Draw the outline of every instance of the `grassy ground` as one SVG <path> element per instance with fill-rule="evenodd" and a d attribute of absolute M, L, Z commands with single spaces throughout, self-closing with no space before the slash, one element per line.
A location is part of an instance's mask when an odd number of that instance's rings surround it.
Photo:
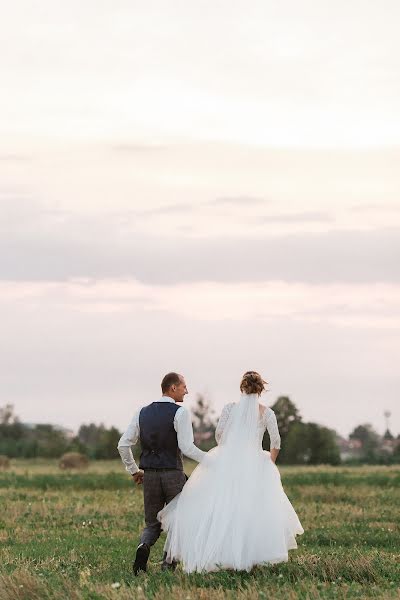
<path fill-rule="evenodd" d="M 84 472 L 76 473 L 60 472 L 55 462 L 13 461 L 10 471 L 0 473 L 0 600 L 39 600 L 48 599 L 99 600 L 103 599 L 210 600 L 234 599 L 239 600 L 282 600 L 332 598 L 399 598 L 400 571 L 399 566 L 400 467 L 341 468 L 281 468 L 283 483 L 305 529 L 305 534 L 298 539 L 299 549 L 291 552 L 289 562 L 274 566 L 254 569 L 251 573 L 222 571 L 218 573 L 185 575 L 179 569 L 174 573 L 160 572 L 163 538 L 159 540 L 152 552 L 148 574 L 135 578 L 131 577 L 131 562 L 143 523 L 142 490 L 134 487 L 119 461 L 97 462 Z"/>

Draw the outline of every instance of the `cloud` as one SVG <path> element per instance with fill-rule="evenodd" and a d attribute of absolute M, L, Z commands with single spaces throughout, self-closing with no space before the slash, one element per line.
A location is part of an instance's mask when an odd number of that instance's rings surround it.
<path fill-rule="evenodd" d="M 203 282 L 163 285 L 145 284 L 133 279 L 75 279 L 62 282 L 0 282 L 0 306 L 12 305 L 18 310 L 45 304 L 85 313 L 120 313 L 129 314 L 138 310 L 147 313 L 165 313 L 193 320 L 217 321 L 264 320 L 290 319 L 315 323 L 321 322 L 356 328 L 400 329 L 400 285 L 386 284 L 319 284 L 290 283 L 281 281 L 234 283 L 219 283 Z"/>
<path fill-rule="evenodd" d="M 193 212 L 193 205 L 189 204 L 175 204 L 157 207 L 155 208 L 141 211 L 137 211 L 136 215 L 145 217 L 148 216 L 158 215 L 179 214 L 189 213 Z"/>
<path fill-rule="evenodd" d="M 261 216 L 256 219 L 266 223 L 331 223 L 335 220 L 330 214 L 323 212 L 301 212 L 299 213 L 294 213 L 271 215 Z"/>
<path fill-rule="evenodd" d="M 161 206 L 146 210 L 135 212 L 139 216 L 161 215 L 174 214 L 182 214 L 191 213 L 195 210 L 207 209 L 211 207 L 221 207 L 225 208 L 254 206 L 264 205 L 270 201 L 261 198 L 249 196 L 238 196 L 236 197 L 219 197 L 208 201 L 193 203 L 188 201 L 186 204 L 180 203 Z"/>
<path fill-rule="evenodd" d="M 385 212 L 400 212 L 400 204 L 388 203 L 383 202 L 379 204 L 362 204 L 351 206 L 351 210 L 355 212 L 376 212 L 380 213 Z"/>
<path fill-rule="evenodd" d="M 130 277 L 146 283 L 163 284 L 203 281 L 237 282 L 279 280 L 313 283 L 349 282 L 400 282 L 398 259 L 400 253 L 400 232 L 398 228 L 382 228 L 369 231 L 333 230 L 320 233 L 301 233 L 280 235 L 230 236 L 213 235 L 191 238 L 188 233 L 170 235 L 161 232 L 155 235 L 140 233 L 140 222 L 135 229 L 124 230 L 120 222 L 121 216 L 102 215 L 78 217 L 72 214 L 44 212 L 41 219 L 26 220 L 21 224 L 14 218 L 12 231 L 8 226 L 7 218 L 3 223 L 0 244 L 0 278 L 10 280 L 63 280 L 76 277 L 102 278 L 115 277 Z"/>
<path fill-rule="evenodd" d="M 225 197 L 219 197 L 209 201 L 205 203 L 205 205 L 214 206 L 234 206 L 263 205 L 271 201 L 258 197 L 250 196 L 234 196 L 230 197 L 229 196 Z"/>
<path fill-rule="evenodd" d="M 31 161 L 32 157 L 28 155 L 20 153 L 11 153 L 1 154 L 0 152 L 0 162 L 20 162 Z"/>
<path fill-rule="evenodd" d="M 115 144 L 111 146 L 111 151 L 120 154 L 137 154 L 153 152 L 157 152 L 169 150 L 170 145 L 160 142 L 145 141 L 140 143 L 123 143 Z"/>

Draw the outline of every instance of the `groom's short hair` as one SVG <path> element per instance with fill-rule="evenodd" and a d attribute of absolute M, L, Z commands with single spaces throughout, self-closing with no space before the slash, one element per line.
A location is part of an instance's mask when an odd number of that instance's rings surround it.
<path fill-rule="evenodd" d="M 174 372 L 169 372 L 171 373 L 166 374 L 163 379 L 161 383 L 161 388 L 163 393 L 168 391 L 171 387 L 173 385 L 179 385 L 181 381 L 180 375 Z"/>

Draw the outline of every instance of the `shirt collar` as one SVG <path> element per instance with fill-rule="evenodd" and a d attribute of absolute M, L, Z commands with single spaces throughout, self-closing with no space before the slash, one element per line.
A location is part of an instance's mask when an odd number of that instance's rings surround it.
<path fill-rule="evenodd" d="M 175 404 L 175 401 L 170 397 L 166 396 L 162 396 L 160 400 L 158 401 L 161 402 L 170 402 Z"/>

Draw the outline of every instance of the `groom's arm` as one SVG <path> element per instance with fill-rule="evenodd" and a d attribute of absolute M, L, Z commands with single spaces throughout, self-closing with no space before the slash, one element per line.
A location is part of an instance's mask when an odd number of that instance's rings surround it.
<path fill-rule="evenodd" d="M 128 473 L 134 475 L 140 470 L 133 457 L 131 446 L 135 445 L 138 440 L 140 432 L 139 427 L 139 418 L 140 408 L 133 418 L 126 431 L 120 439 L 117 447 L 122 460 Z"/>
<path fill-rule="evenodd" d="M 207 453 L 195 446 L 191 419 L 189 411 L 185 407 L 181 406 L 176 412 L 174 422 L 174 426 L 177 433 L 178 446 L 182 453 L 189 458 L 197 462 L 201 462 L 206 454 Z"/>

